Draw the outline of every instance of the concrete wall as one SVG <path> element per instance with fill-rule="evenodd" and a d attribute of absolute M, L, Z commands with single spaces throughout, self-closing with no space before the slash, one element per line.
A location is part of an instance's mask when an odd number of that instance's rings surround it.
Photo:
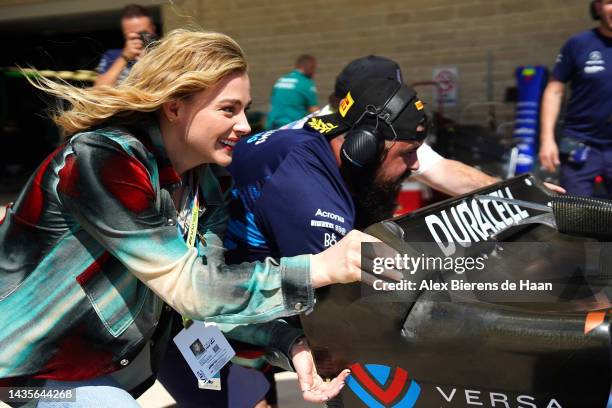
<path fill-rule="evenodd" d="M 224 32 L 232 36 L 242 45 L 250 60 L 254 109 L 266 110 L 270 89 L 276 78 L 291 69 L 296 56 L 304 52 L 313 54 L 319 59 L 319 70 L 316 77 L 320 96 L 324 100 L 331 91 L 335 75 L 351 59 L 371 53 L 387 56 L 400 62 L 406 81 L 431 80 L 434 67 L 455 66 L 459 69 L 460 82 L 459 107 L 448 112 L 457 118 L 459 109 L 468 103 L 487 100 L 487 51 L 491 53 L 493 60 L 494 100 L 502 101 L 506 87 L 514 84 L 513 71 L 516 66 L 524 64 L 542 64 L 550 67 L 562 43 L 572 34 L 594 26 L 588 15 L 588 2 L 583 0 L 379 0 L 375 2 L 368 0 L 179 0 L 163 7 L 162 14 L 166 30 L 189 24 Z M 434 91 L 430 88 L 419 88 L 420 93 L 427 101 Z M 510 117 L 512 109 L 510 104 L 505 113 Z"/>

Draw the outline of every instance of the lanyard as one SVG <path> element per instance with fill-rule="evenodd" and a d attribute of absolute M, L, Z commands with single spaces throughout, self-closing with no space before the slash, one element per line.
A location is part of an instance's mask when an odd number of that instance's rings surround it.
<path fill-rule="evenodd" d="M 195 247 L 195 241 L 198 228 L 199 216 L 199 186 L 196 186 L 194 196 L 192 201 L 190 222 L 189 222 L 186 242 L 189 247 Z"/>
<path fill-rule="evenodd" d="M 178 215 L 179 221 L 179 230 L 183 236 L 187 245 L 190 247 L 195 247 L 196 243 L 196 238 L 199 238 L 203 245 L 205 241 L 204 238 L 198 229 L 199 218 L 205 210 L 200 202 L 198 177 L 192 172 L 187 178 L 185 191 L 184 191 L 182 200 L 181 209 Z"/>

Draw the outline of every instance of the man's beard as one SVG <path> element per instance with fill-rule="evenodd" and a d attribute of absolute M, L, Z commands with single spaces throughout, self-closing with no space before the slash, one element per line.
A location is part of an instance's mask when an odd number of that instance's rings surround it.
<path fill-rule="evenodd" d="M 376 172 L 371 172 L 367 174 L 351 172 L 343 168 L 342 173 L 353 195 L 356 213 L 354 228 L 361 230 L 373 224 L 392 217 L 397 205 L 397 198 L 403 181 L 410 176 L 411 171 L 409 170 L 395 180 L 382 182 L 376 180 Z"/>

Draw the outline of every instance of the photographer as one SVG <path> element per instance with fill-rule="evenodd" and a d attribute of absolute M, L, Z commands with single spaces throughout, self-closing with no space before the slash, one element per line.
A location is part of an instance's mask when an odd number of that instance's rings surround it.
<path fill-rule="evenodd" d="M 108 85 L 113 86 L 125 79 L 129 73 L 133 65 L 141 56 L 145 50 L 148 44 L 157 39 L 156 28 L 152 21 L 149 10 L 140 5 L 132 4 L 124 7 L 121 16 L 121 27 L 125 41 L 124 49 L 111 49 L 106 51 L 103 55 L 95 71 L 100 74 L 94 83 L 94 86 Z"/>

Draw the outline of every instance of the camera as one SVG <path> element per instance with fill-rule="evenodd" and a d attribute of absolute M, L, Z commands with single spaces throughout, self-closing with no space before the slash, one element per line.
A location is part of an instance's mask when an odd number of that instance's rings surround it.
<path fill-rule="evenodd" d="M 144 48 L 148 48 L 150 44 L 158 40 L 159 38 L 156 34 L 146 31 L 142 31 L 138 33 L 143 44 Z"/>

